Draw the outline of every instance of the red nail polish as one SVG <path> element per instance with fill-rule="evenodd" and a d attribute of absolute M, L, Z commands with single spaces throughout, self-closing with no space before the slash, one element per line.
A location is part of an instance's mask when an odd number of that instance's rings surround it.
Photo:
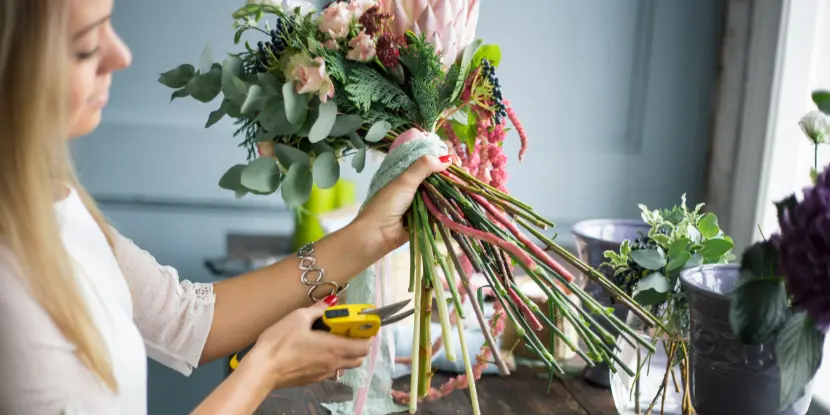
<path fill-rule="evenodd" d="M 450 161 L 451 161 L 451 155 L 446 155 L 439 157 L 439 159 L 442 163 L 446 163 Z"/>
<path fill-rule="evenodd" d="M 331 296 L 327 296 L 324 300 L 324 302 L 330 306 L 333 306 L 337 304 L 338 302 L 338 297 L 334 295 L 329 295 Z"/>

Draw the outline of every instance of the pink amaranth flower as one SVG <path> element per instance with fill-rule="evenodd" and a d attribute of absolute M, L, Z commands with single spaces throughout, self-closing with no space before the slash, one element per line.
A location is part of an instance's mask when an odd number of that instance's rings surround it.
<path fill-rule="evenodd" d="M 522 160 L 527 150 L 527 145 L 528 141 L 527 137 L 526 132 L 523 126 L 508 100 L 503 101 L 507 111 L 508 117 L 515 127 L 520 137 L 521 143 L 521 148 L 519 154 L 519 160 Z"/>
<path fill-rule="evenodd" d="M 443 130 L 449 140 L 451 145 L 450 148 L 455 154 L 461 162 L 463 167 L 465 161 L 468 157 L 468 153 L 463 145 L 452 127 L 449 123 L 445 123 L 441 126 Z"/>

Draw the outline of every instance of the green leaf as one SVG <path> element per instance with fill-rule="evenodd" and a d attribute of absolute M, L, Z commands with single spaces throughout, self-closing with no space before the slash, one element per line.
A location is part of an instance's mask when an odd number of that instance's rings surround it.
<path fill-rule="evenodd" d="M 685 251 L 681 251 L 673 257 L 669 256 L 670 260 L 666 267 L 666 271 L 669 272 L 676 270 L 684 266 L 691 257 L 691 253 Z"/>
<path fill-rule="evenodd" d="M 309 133 L 309 141 L 313 143 L 324 140 L 329 134 L 336 120 L 337 106 L 334 100 L 327 100 L 325 103 L 321 103 L 319 107 L 319 113 L 317 118 Z"/>
<path fill-rule="evenodd" d="M 351 164 L 354 169 L 359 173 L 362 172 L 365 166 L 366 154 L 366 147 L 360 147 L 357 152 L 353 157 Z"/>
<path fill-rule="evenodd" d="M 287 169 L 296 164 L 300 164 L 310 168 L 311 162 L 308 154 L 298 149 L 278 142 L 275 146 L 275 154 L 281 165 Z"/>
<path fill-rule="evenodd" d="M 805 312 L 800 312 L 793 315 L 784 325 L 776 340 L 776 357 L 781 373 L 781 386 L 779 412 L 791 405 L 803 395 L 805 387 L 814 377 L 822 359 L 822 350 L 824 342 L 824 335 L 816 329 L 815 323 Z"/>
<path fill-rule="evenodd" d="M 686 250 L 686 249 L 690 242 L 689 238 L 681 237 L 674 241 L 670 246 L 667 255 L 670 259 L 678 256 L 682 251 Z"/>
<path fill-rule="evenodd" d="M 359 115 L 351 114 L 344 115 L 338 116 L 337 117 L 334 124 L 329 134 L 332 137 L 341 137 L 354 132 L 363 125 L 363 120 Z"/>
<path fill-rule="evenodd" d="M 204 128 L 208 128 L 215 124 L 223 118 L 226 114 L 224 103 L 224 100 L 222 106 L 218 109 L 210 113 L 208 119 Z"/>
<path fill-rule="evenodd" d="M 279 188 L 281 175 L 279 167 L 273 158 L 265 157 L 254 159 L 242 172 L 241 177 L 241 185 L 254 192 L 265 194 L 269 194 L 274 192 Z"/>
<path fill-rule="evenodd" d="M 668 236 L 661 234 L 657 233 L 657 234 L 652 235 L 652 239 L 656 242 L 661 246 L 665 247 L 665 246 L 669 245 L 670 241 Z"/>
<path fill-rule="evenodd" d="M 190 79 L 186 86 L 188 93 L 195 99 L 201 102 L 206 103 L 212 101 L 221 91 L 222 86 L 221 82 L 222 72 L 220 65 L 216 64 L 209 72 L 198 75 Z"/>
<path fill-rule="evenodd" d="M 204 49 L 200 57 L 199 69 L 201 73 L 208 73 L 211 69 L 213 63 L 212 48 L 209 42 Z"/>
<path fill-rule="evenodd" d="M 728 240 L 724 239 L 709 239 L 702 242 L 703 248 L 701 252 L 705 259 L 717 259 L 721 257 L 730 251 L 734 247 L 733 243 Z"/>
<path fill-rule="evenodd" d="M 316 157 L 313 166 L 313 173 L 314 181 L 319 188 L 324 189 L 330 188 L 336 184 L 340 177 L 340 166 L 333 152 L 324 152 Z"/>
<path fill-rule="evenodd" d="M 472 60 L 472 68 L 474 69 L 478 67 L 481 63 L 482 59 L 487 59 L 492 66 L 497 67 L 500 62 L 502 55 L 499 45 L 482 45 L 475 54 Z"/>
<path fill-rule="evenodd" d="M 308 199 L 310 195 L 313 183 L 312 174 L 309 167 L 300 163 L 291 164 L 281 186 L 281 191 L 283 199 L 289 207 L 296 208 L 303 205 Z"/>
<path fill-rule="evenodd" d="M 698 253 L 694 253 L 691 257 L 686 263 L 684 267 L 684 269 L 694 268 L 703 264 L 703 257 L 702 255 Z"/>
<path fill-rule="evenodd" d="M 812 99 L 820 111 L 826 114 L 830 115 L 830 92 L 823 90 L 817 90 L 812 93 Z"/>
<path fill-rule="evenodd" d="M 700 242 L 701 240 L 701 234 L 699 230 L 694 226 L 690 224 L 690 225 L 687 226 L 687 236 L 690 238 L 691 242 L 696 244 Z"/>
<path fill-rule="evenodd" d="M 268 99 L 263 106 L 258 119 L 262 126 L 269 132 L 278 135 L 284 135 L 293 134 L 299 130 L 302 126 L 298 126 L 289 122 L 285 112 L 285 107 L 280 97 L 276 96 Z"/>
<path fill-rule="evenodd" d="M 630 253 L 629 257 L 639 265 L 644 268 L 650 270 L 658 270 L 662 268 L 666 265 L 667 260 L 662 249 L 658 247 L 657 249 L 648 249 L 634 250 Z"/>
<path fill-rule="evenodd" d="M 254 137 L 254 141 L 258 143 L 268 141 L 272 141 L 276 138 L 278 134 L 266 131 L 265 129 L 259 129 L 255 135 Z"/>
<path fill-rule="evenodd" d="M 729 319 L 732 330 L 741 342 L 745 344 L 762 344 L 773 338 L 784 323 L 787 317 L 788 299 L 785 287 L 782 280 L 775 275 L 777 252 L 772 242 L 764 241 L 752 245 L 744 252 L 741 262 L 741 277 L 735 289 L 730 295 L 730 302 Z"/>
<path fill-rule="evenodd" d="M 450 119 L 450 124 L 454 132 L 461 142 L 465 144 L 467 149 L 468 153 L 475 148 L 475 141 L 476 137 L 475 124 L 473 124 L 472 129 L 470 125 L 462 123 L 456 120 Z"/>
<path fill-rule="evenodd" d="M 662 274 L 658 272 L 652 272 L 638 282 L 634 290 L 633 295 L 634 300 L 643 305 L 653 305 L 661 303 L 667 299 L 667 294 L 671 289 L 669 280 Z"/>
<path fill-rule="evenodd" d="M 187 64 L 183 64 L 167 72 L 160 74 L 158 81 L 168 87 L 177 89 L 180 88 L 184 88 L 195 75 L 195 69 L 193 65 Z"/>
<path fill-rule="evenodd" d="M 372 143 L 381 141 L 386 135 L 391 128 L 391 124 L 386 121 L 376 121 L 371 127 L 365 136 L 365 140 Z"/>
<path fill-rule="evenodd" d="M 455 101 L 461 93 L 468 74 L 470 70 L 472 58 L 483 41 L 481 39 L 477 39 L 467 46 L 461 58 L 461 65 L 460 74 L 456 82 L 456 85 L 450 101 Z"/>
<path fill-rule="evenodd" d="M 184 88 L 177 90 L 172 93 L 170 101 L 172 102 L 174 100 L 178 98 L 183 98 L 189 96 L 190 94 L 187 90 L 187 88 Z"/>
<path fill-rule="evenodd" d="M 281 92 L 283 87 L 280 83 L 277 77 L 272 74 L 268 73 L 258 73 L 257 76 L 257 80 L 263 91 L 269 98 L 274 95 L 279 95 Z"/>
<path fill-rule="evenodd" d="M 241 108 L 242 114 L 249 114 L 252 112 L 260 109 L 261 102 L 260 98 L 262 90 L 259 85 L 251 85 L 248 91 L 246 99 Z"/>
<path fill-rule="evenodd" d="M 234 83 L 234 79 L 239 79 L 239 77 L 242 73 L 242 60 L 235 56 L 229 56 L 223 61 L 222 68 L 222 90 L 227 98 L 233 98 L 246 93 L 246 89 L 244 87 L 244 83 L 242 83 L 243 88 L 238 88 L 238 84 Z"/>
<path fill-rule="evenodd" d="M 297 94 L 294 86 L 294 82 L 291 81 L 284 84 L 282 88 L 283 99 L 284 99 L 286 115 L 289 122 L 293 124 L 301 124 L 304 122 L 307 115 L 307 108 L 309 100 L 309 94 Z"/>
<path fill-rule="evenodd" d="M 704 239 L 709 239 L 713 238 L 719 234 L 720 230 L 717 218 L 715 214 L 711 213 L 707 213 L 700 220 L 697 225 L 699 231 Z"/>
<path fill-rule="evenodd" d="M 227 98 L 223 99 L 222 108 L 224 112 L 228 115 L 233 118 L 237 118 L 241 117 L 241 107 Z"/>
<path fill-rule="evenodd" d="M 220 188 L 229 190 L 236 191 L 242 188 L 241 181 L 241 176 L 242 172 L 247 166 L 243 164 L 237 164 L 230 168 L 220 179 L 218 184 Z"/>
<path fill-rule="evenodd" d="M 796 227 L 798 223 L 798 219 L 794 213 L 797 202 L 795 195 L 791 195 L 780 201 L 775 203 L 777 211 L 777 216 L 780 223 L 784 223 L 786 214 L 786 220 L 789 220 Z"/>
<path fill-rule="evenodd" d="M 620 252 L 621 256 L 627 258 L 631 252 L 630 241 L 626 239 L 627 240 L 624 240 L 620 247 Z"/>
<path fill-rule="evenodd" d="M 362 139 L 357 133 L 353 132 L 352 132 L 348 134 L 349 139 L 352 144 L 356 149 L 360 149 L 365 147 L 365 144 Z"/>

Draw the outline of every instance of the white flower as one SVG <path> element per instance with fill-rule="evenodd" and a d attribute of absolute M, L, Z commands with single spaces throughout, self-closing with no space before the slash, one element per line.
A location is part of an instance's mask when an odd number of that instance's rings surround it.
<path fill-rule="evenodd" d="M 807 137 L 816 144 L 826 143 L 830 137 L 830 124 L 826 115 L 819 111 L 812 111 L 807 114 L 799 121 L 799 125 Z"/>
<path fill-rule="evenodd" d="M 348 52 L 346 58 L 352 60 L 362 62 L 366 62 L 372 60 L 376 55 L 376 47 L 374 40 L 361 29 L 360 33 L 349 41 L 349 47 L 351 48 Z"/>
<path fill-rule="evenodd" d="M 377 0 L 350 0 L 348 7 L 353 14 L 355 19 L 359 19 L 365 11 L 372 7 L 377 5 Z"/>
<path fill-rule="evenodd" d="M 316 6 L 312 1 L 308 0 L 246 0 L 246 4 L 259 4 L 275 6 L 287 11 L 292 11 L 299 6 L 301 14 L 305 14 L 316 11 Z"/>

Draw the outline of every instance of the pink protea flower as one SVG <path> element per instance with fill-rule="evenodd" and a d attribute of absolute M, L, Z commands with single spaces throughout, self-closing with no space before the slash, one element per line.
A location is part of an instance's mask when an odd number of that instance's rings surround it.
<path fill-rule="evenodd" d="M 434 45 L 437 51 L 443 53 L 442 60 L 446 66 L 450 66 L 467 46 L 474 41 L 479 11 L 479 0 L 384 0 L 381 5 L 382 11 L 393 14 L 393 31 L 399 35 L 404 35 L 409 29 L 417 35 L 424 34 L 427 40 Z"/>

